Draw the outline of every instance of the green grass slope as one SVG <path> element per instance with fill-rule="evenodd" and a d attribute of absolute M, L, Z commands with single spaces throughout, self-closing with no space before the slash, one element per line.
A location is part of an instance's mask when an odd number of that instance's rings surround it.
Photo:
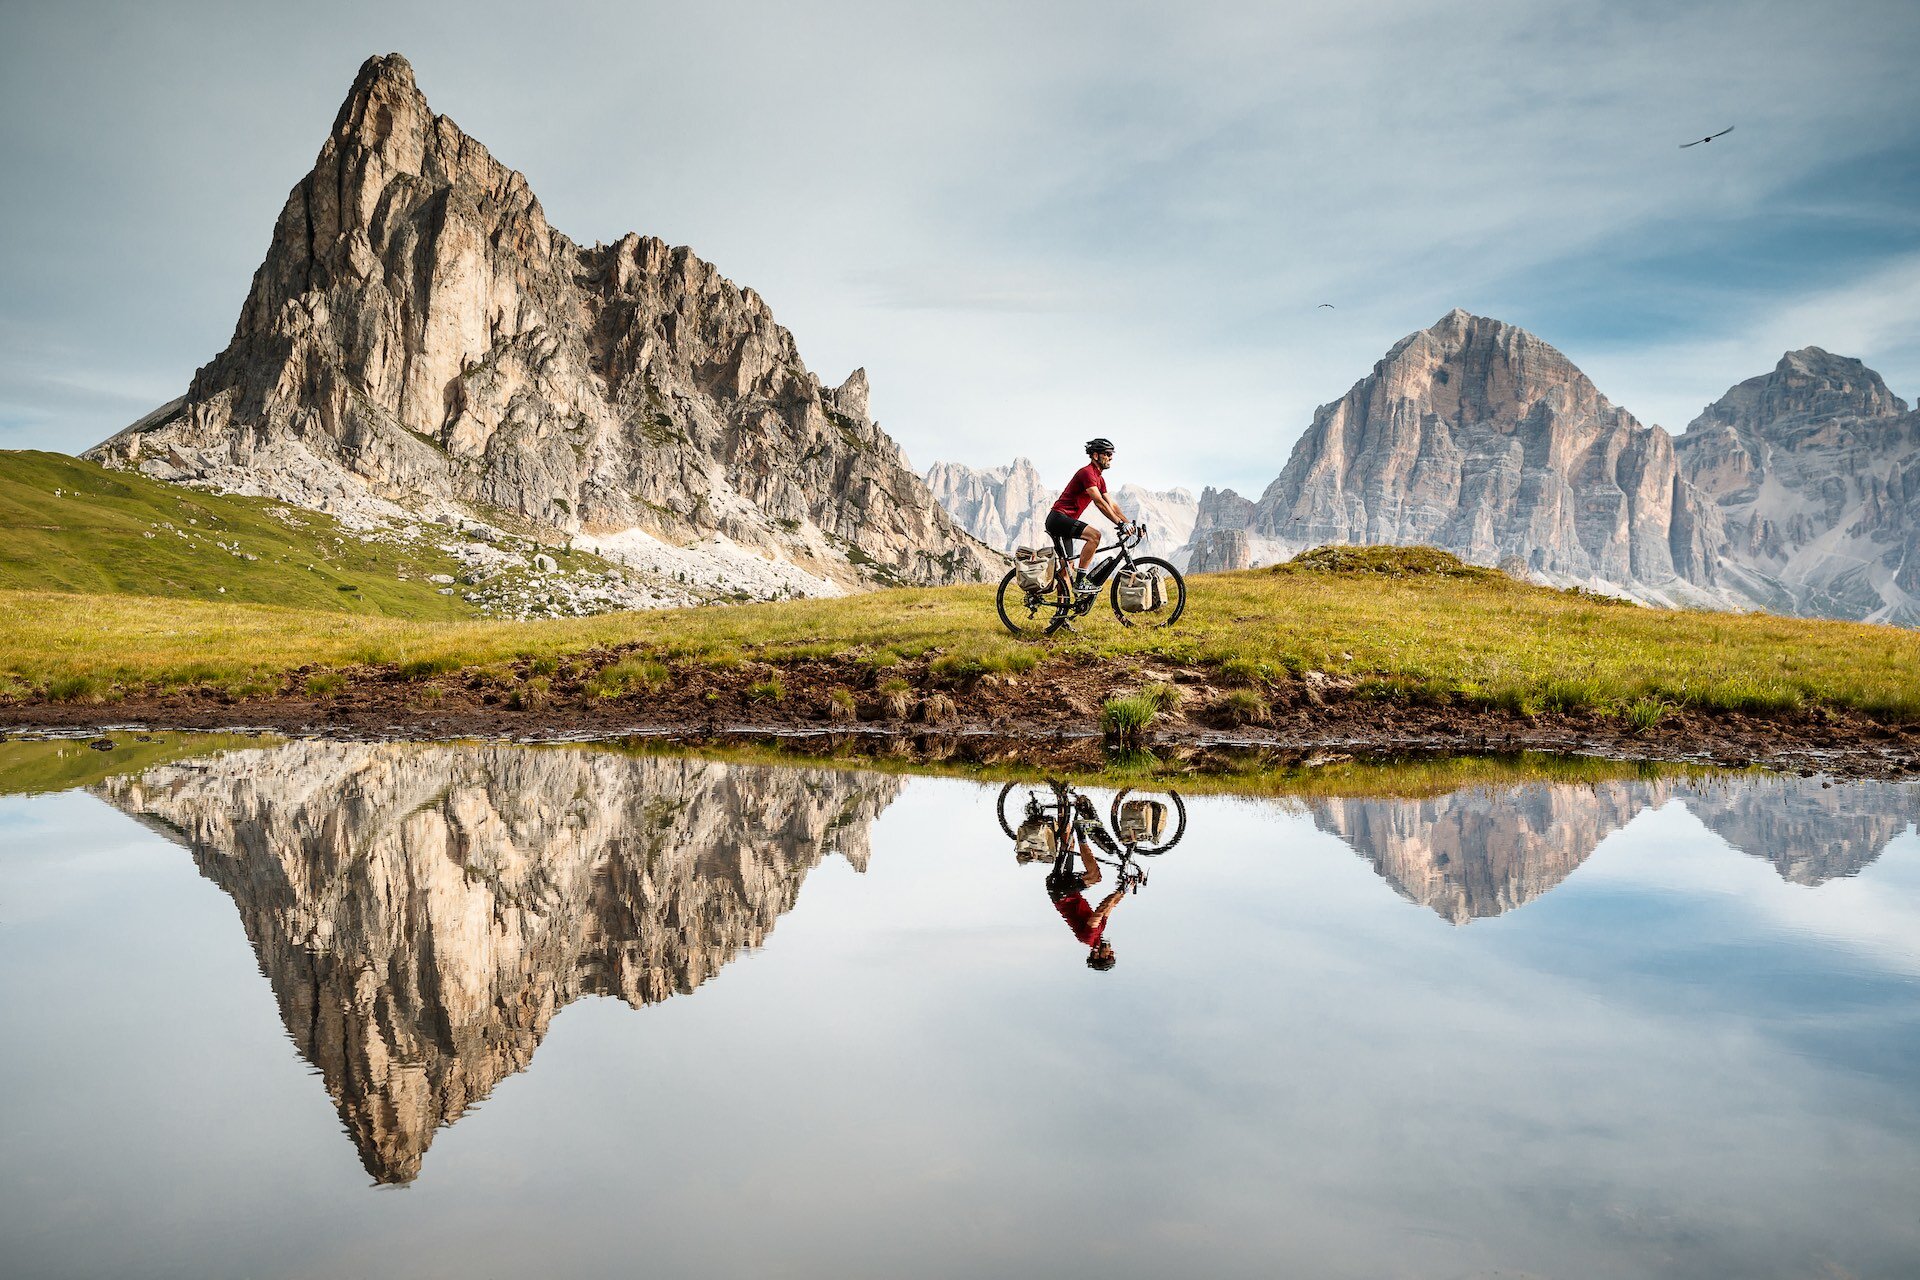
<path fill-rule="evenodd" d="M 97 594 L 124 594 L 285 606 L 305 610 L 432 619 L 473 618 L 477 611 L 457 595 L 441 595 L 427 575 L 458 573 L 458 564 L 433 546 L 402 546 L 391 540 L 367 541 L 320 513 L 287 510 L 267 500 L 203 493 L 47 451 L 0 451 L 0 588 Z"/>
<path fill-rule="evenodd" d="M 1501 707 L 1524 713 L 1591 709 L 1628 714 L 1670 706 L 1767 714 L 1842 707 L 1900 723 L 1920 723 L 1920 630 L 1846 622 L 1654 609 L 1526 584 L 1422 550 L 1373 549 L 1361 554 L 1311 557 L 1281 568 L 1195 576 L 1182 622 L 1170 631 L 1123 630 L 1109 617 L 1090 617 L 1078 634 L 1044 644 L 1009 639 L 994 616 L 992 586 L 905 589 L 838 598 L 524 622 L 438 622 L 220 604 L 0 591 L 0 698 L 88 699 L 189 682 L 241 687 L 306 665 L 415 664 L 441 671 L 633 645 L 645 656 L 715 662 L 853 659 L 870 669 L 931 654 L 939 676 L 1031 671 L 1040 659 L 1120 665 L 1151 660 L 1213 667 L 1224 682 L 1256 686 L 1318 671 L 1349 682 L 1360 696 Z"/>

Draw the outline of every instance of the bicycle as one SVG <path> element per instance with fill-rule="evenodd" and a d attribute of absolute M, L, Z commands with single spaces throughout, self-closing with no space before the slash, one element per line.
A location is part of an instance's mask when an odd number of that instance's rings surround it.
<path fill-rule="evenodd" d="M 1043 800 L 1037 790 L 1030 789 L 1020 809 L 1021 821 L 1017 828 L 1008 818 L 1007 799 L 1023 784 L 1011 781 L 1002 788 L 996 805 L 997 817 L 1007 837 L 1014 841 L 1020 861 L 1059 860 L 1073 852 L 1057 842 L 1064 815 L 1071 814 L 1073 830 L 1082 833 L 1107 856 L 1095 855 L 1096 860 L 1115 868 L 1117 884 L 1135 891 L 1147 881 L 1147 871 L 1134 862 L 1135 857 L 1156 857 L 1177 845 L 1184 836 L 1187 818 L 1184 801 L 1176 790 L 1161 793 L 1167 799 L 1129 800 L 1136 790 L 1127 787 L 1116 794 L 1108 812 L 1114 832 L 1109 832 L 1087 799 L 1065 783 L 1048 780 L 1051 800 Z M 1169 813 L 1173 816 L 1172 836 L 1165 835 Z"/>
<path fill-rule="evenodd" d="M 999 585 L 995 603 L 1001 621 L 1014 636 L 1031 639 L 1051 635 L 1062 629 L 1071 630 L 1071 619 L 1089 615 L 1099 595 L 1098 587 L 1110 585 L 1108 593 L 1114 614 L 1123 627 L 1170 628 L 1182 615 L 1186 602 L 1186 587 L 1183 576 L 1170 562 L 1158 557 L 1133 557 L 1130 551 L 1146 537 L 1145 525 L 1137 522 L 1122 528 L 1118 541 L 1088 571 L 1095 590 L 1083 595 L 1074 591 L 1060 564 L 1056 550 L 1050 587 L 1038 590 L 1022 584 L 1020 567 L 1010 569 Z M 1123 608 L 1122 578 L 1124 573 L 1148 574 L 1152 607 L 1136 609 Z M 1050 608 L 1053 613 L 1043 619 L 1042 611 Z"/>

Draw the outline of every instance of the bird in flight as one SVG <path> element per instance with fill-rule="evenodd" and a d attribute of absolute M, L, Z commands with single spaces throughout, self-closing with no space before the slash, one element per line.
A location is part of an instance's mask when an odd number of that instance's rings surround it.
<path fill-rule="evenodd" d="M 1332 304 L 1322 303 L 1315 309 L 1336 309 Z"/>
<path fill-rule="evenodd" d="M 1715 139 L 1733 131 L 1734 126 L 1729 126 L 1728 128 L 1719 132 L 1697 140 L 1684 144 L 1680 144 L 1680 149 L 1683 149 L 1706 142 L 1710 142 Z"/>

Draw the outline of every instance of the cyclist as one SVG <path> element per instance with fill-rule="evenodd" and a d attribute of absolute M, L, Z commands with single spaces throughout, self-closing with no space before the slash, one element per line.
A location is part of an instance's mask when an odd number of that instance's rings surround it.
<path fill-rule="evenodd" d="M 1046 517 L 1045 528 L 1060 558 L 1062 585 L 1067 587 L 1065 565 L 1072 555 L 1072 539 L 1084 539 L 1071 589 L 1077 598 L 1092 594 L 1097 588 L 1089 579 L 1088 571 L 1100 541 L 1100 532 L 1079 518 L 1090 501 L 1123 531 L 1129 522 L 1108 496 L 1103 473 L 1113 464 L 1114 444 L 1103 436 L 1085 442 L 1089 463 L 1074 474 Z"/>
<path fill-rule="evenodd" d="M 1089 845 L 1083 823 L 1094 819 L 1089 800 L 1078 796 L 1071 810 L 1062 804 L 1060 854 L 1046 881 L 1048 897 L 1079 941 L 1090 948 L 1086 964 L 1096 971 L 1108 971 L 1118 963 L 1111 943 L 1103 936 L 1110 917 L 1126 893 L 1125 881 L 1095 907 L 1088 903 L 1082 890 L 1100 882 L 1101 871 Z M 1083 871 L 1071 870 L 1076 847 Z"/>

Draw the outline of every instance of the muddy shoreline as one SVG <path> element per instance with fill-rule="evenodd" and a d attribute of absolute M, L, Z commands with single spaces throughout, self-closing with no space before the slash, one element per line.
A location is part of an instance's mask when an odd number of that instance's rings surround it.
<path fill-rule="evenodd" d="M 399 739 L 501 738 L 534 741 L 645 736 L 695 744 L 776 739 L 802 754 L 826 754 L 850 737 L 869 739 L 896 757 L 1095 769 L 1107 755 L 1099 715 L 1102 701 L 1157 683 L 1174 687 L 1179 701 L 1148 732 L 1140 745 L 1202 769 L 1210 756 L 1264 752 L 1295 762 L 1333 753 L 1360 755 L 1541 751 L 1887 779 L 1920 777 L 1920 726 L 1883 724 L 1858 714 L 1817 709 L 1774 717 L 1678 709 L 1641 731 L 1619 718 L 1578 710 L 1527 714 L 1491 707 L 1420 703 L 1359 695 L 1337 679 L 1264 681 L 1250 687 L 1224 684 L 1213 668 L 1149 662 L 1123 666 L 1052 661 L 1022 675 L 944 671 L 924 658 L 877 669 L 856 659 L 664 665 L 650 684 L 607 697 L 595 677 L 626 654 L 601 650 L 546 665 L 525 661 L 510 669 L 421 675 L 390 666 L 292 671 L 273 692 L 247 697 L 195 686 L 93 702 L 14 701 L 0 704 L 0 731 L 179 730 L 260 729 L 284 734 Z M 1259 699 L 1249 719 L 1248 691 Z"/>

